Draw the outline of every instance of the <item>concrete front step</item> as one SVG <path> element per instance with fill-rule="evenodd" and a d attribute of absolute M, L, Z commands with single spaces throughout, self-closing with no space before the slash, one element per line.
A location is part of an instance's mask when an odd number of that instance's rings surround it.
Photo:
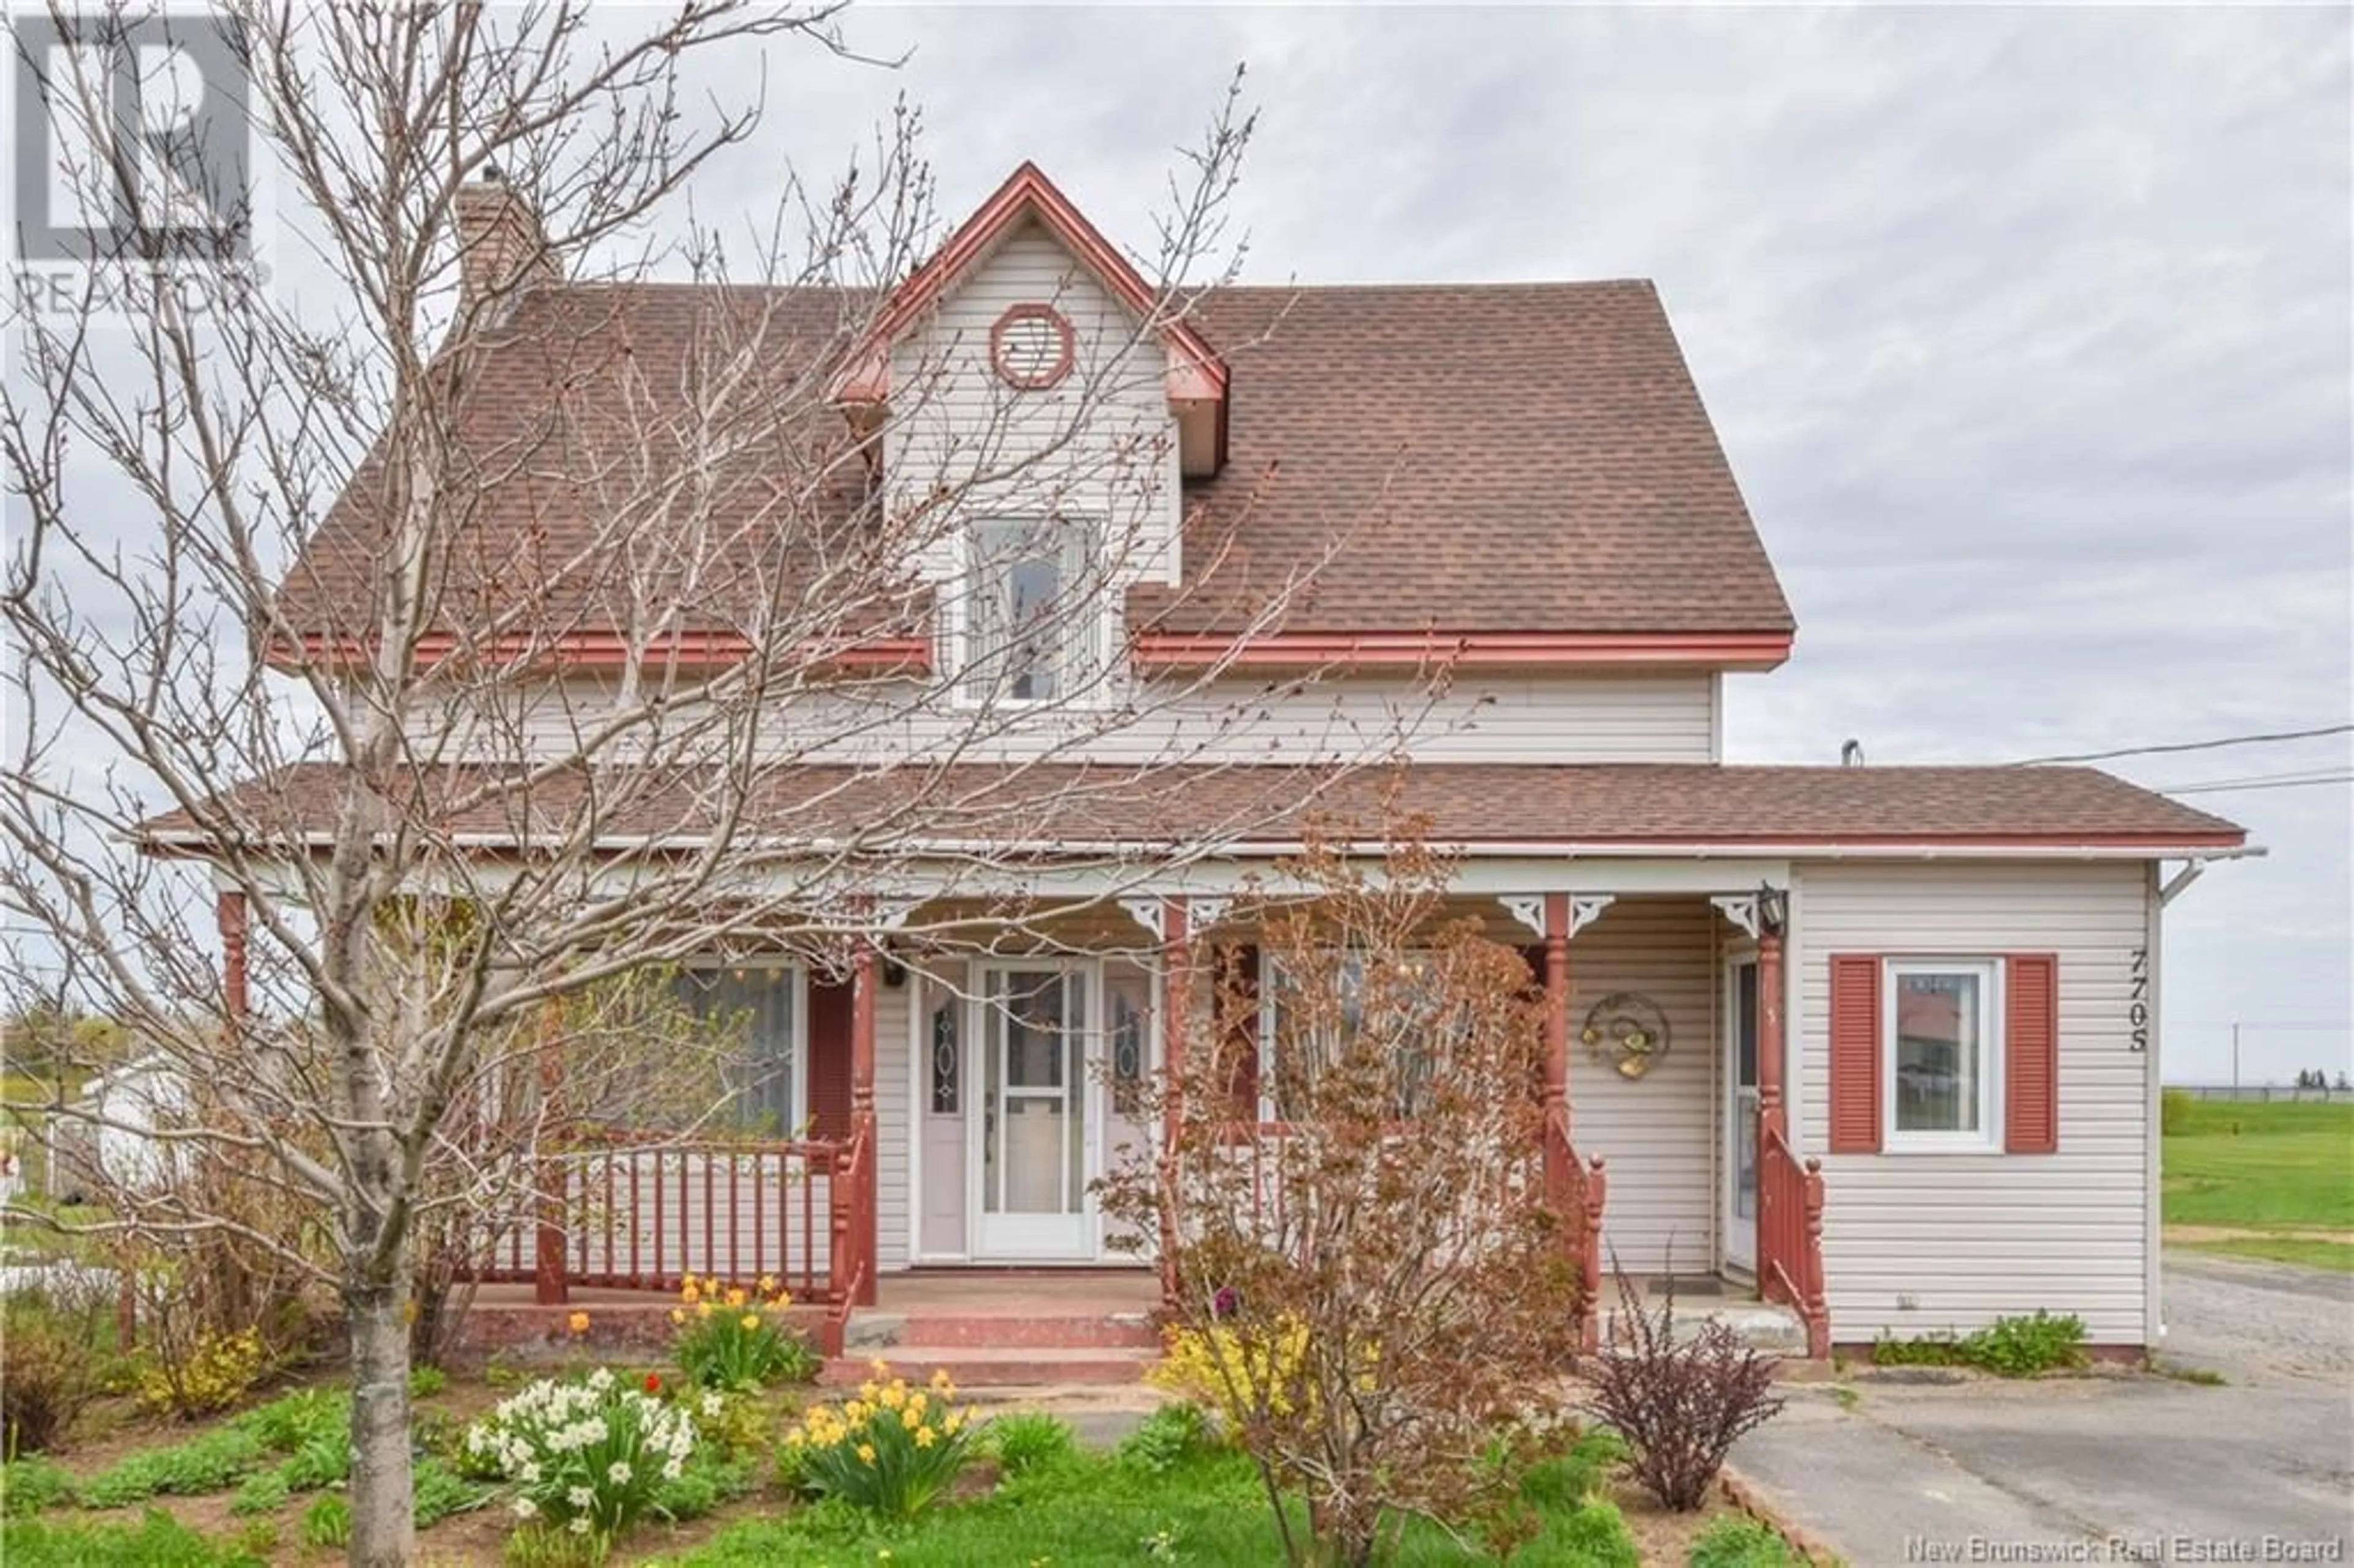
<path fill-rule="evenodd" d="M 873 1376 L 872 1360 L 879 1356 L 887 1362 L 893 1375 L 921 1383 L 943 1367 L 960 1390 L 1021 1386 L 1133 1386 L 1158 1358 L 1157 1350 L 1140 1346 L 1056 1347 L 943 1345 L 904 1343 L 828 1360 L 819 1380 L 827 1386 L 855 1386 Z"/>
<path fill-rule="evenodd" d="M 1730 1328 L 1742 1344 L 1764 1353 L 1790 1357 L 1805 1357 L 1808 1337 L 1803 1320 L 1794 1311 L 1781 1304 L 1751 1299 L 1692 1297 L 1679 1298 L 1674 1305 L 1670 1329 L 1679 1341 L 1699 1332 L 1709 1321 L 1722 1322 Z M 1632 1330 L 1624 1307 L 1614 1307 L 1605 1314 L 1602 1337 L 1605 1347 L 1626 1343 Z"/>
<path fill-rule="evenodd" d="M 900 1353 L 894 1347 L 1079 1350 L 1084 1349 L 1157 1349 L 1161 1341 L 1146 1313 L 1125 1311 L 1045 1313 L 969 1312 L 940 1308 L 918 1308 L 897 1312 L 865 1308 L 854 1313 L 845 1328 L 844 1356 Z"/>

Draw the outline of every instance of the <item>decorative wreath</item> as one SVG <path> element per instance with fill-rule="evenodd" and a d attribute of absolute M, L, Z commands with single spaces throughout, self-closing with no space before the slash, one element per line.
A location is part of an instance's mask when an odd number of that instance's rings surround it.
<path fill-rule="evenodd" d="M 1642 1078 L 1670 1046 L 1670 1026 L 1663 1010 L 1649 997 L 1635 993 L 1616 993 L 1604 997 L 1586 1015 L 1581 1039 L 1596 1061 L 1609 1063 L 1620 1075 L 1631 1079 Z"/>

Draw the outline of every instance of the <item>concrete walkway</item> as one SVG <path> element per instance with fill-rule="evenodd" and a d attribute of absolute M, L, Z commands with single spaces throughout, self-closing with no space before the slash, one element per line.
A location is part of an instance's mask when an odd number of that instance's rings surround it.
<path fill-rule="evenodd" d="M 2201 1258 L 2168 1298 L 2178 1354 L 2230 1380 L 2217 1388 L 2146 1373 L 2023 1382 L 1982 1379 L 1936 1383 L 1936 1373 L 1860 1372 L 1840 1386 L 1794 1388 L 1787 1411 L 1737 1447 L 1733 1462 L 1775 1508 L 1864 1568 L 1926 1562 L 2349 1562 L 2354 1551 L 2354 1396 L 2340 1368 L 2354 1341 L 2354 1300 L 2344 1282 L 2272 1266 L 2221 1272 Z"/>

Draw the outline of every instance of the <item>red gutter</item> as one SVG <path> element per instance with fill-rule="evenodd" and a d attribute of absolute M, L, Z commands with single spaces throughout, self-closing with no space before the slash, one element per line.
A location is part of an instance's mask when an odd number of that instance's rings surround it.
<path fill-rule="evenodd" d="M 1241 641 L 1223 633 L 1142 633 L 1131 640 L 1132 658 L 1139 666 L 1178 666 L 1225 663 L 1246 666 L 1342 664 L 1352 666 L 1628 664 L 1694 664 L 1761 670 L 1775 668 L 1787 660 L 1795 639 L 1789 632 L 1740 633 L 1452 632 L 1433 630 L 1346 633 L 1279 632 Z"/>
<path fill-rule="evenodd" d="M 419 636 L 413 650 L 419 661 L 431 665 L 461 655 L 481 662 L 502 663 L 528 659 L 567 669 L 619 670 L 636 662 L 677 664 L 688 668 L 718 667 L 742 661 L 754 652 L 751 641 L 735 633 L 681 633 L 657 641 L 636 654 L 628 640 L 616 633 L 577 632 L 548 640 L 515 633 L 480 642 L 443 632 Z M 874 640 L 806 654 L 808 663 L 843 669 L 927 669 L 931 656 L 931 641 L 921 636 Z M 302 639 L 303 662 L 359 665 L 372 658 L 372 644 L 358 638 L 335 639 L 312 634 Z M 279 644 L 266 660 L 270 668 L 287 673 L 298 667 Z"/>

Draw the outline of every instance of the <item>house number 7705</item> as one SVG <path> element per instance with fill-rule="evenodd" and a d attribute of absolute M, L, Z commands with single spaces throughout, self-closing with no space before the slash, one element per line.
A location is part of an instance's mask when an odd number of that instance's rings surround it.
<path fill-rule="evenodd" d="M 2131 955 L 2129 1001 L 2127 1015 L 2131 1033 L 2130 1049 L 2135 1052 L 2147 1051 L 2148 1042 L 2148 954 L 2147 948 L 2135 948 Z"/>

